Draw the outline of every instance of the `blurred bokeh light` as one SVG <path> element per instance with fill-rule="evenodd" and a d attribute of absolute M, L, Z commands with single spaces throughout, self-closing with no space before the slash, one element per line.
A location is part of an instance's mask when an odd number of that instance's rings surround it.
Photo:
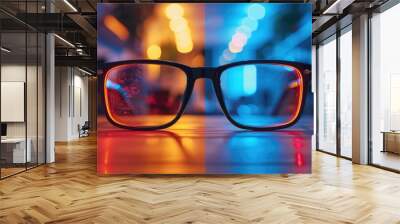
<path fill-rule="evenodd" d="M 147 58 L 173 61 L 195 67 L 202 66 L 217 66 L 238 61 L 257 59 L 282 60 L 311 63 L 311 4 L 279 4 L 247 3 L 227 4 L 223 3 L 213 4 L 164 3 L 162 4 L 102 4 L 98 12 L 98 57 L 100 68 L 102 63 L 115 61 Z M 210 81 L 198 80 L 195 89 L 185 113 L 200 114 L 221 114 L 218 104 Z M 247 97 L 256 96 L 258 90 L 271 88 L 277 83 L 266 83 L 256 76 L 257 72 L 254 66 L 249 66 L 241 70 L 242 78 L 232 78 L 228 84 L 235 87 L 235 94 L 241 95 L 243 99 Z M 311 93 L 306 96 L 308 98 L 304 113 L 312 115 L 312 97 Z M 150 75 L 157 76 L 158 71 L 153 71 Z M 248 104 L 249 109 L 259 105 Z"/>

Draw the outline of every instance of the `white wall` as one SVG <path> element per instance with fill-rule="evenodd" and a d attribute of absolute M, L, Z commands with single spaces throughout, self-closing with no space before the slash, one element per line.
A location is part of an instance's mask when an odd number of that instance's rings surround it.
<path fill-rule="evenodd" d="M 68 91 L 69 85 L 69 68 L 65 67 L 56 67 L 55 70 L 55 141 L 67 141 L 68 139 L 69 126 L 68 124 L 69 110 L 68 112 L 69 105 L 68 101 L 69 101 Z"/>
<path fill-rule="evenodd" d="M 25 82 L 9 82 L 1 81 L 1 108 L 5 108 L 1 110 L 1 122 L 24 122 L 25 120 L 24 116 L 25 100 Z"/>
<path fill-rule="evenodd" d="M 10 81 L 26 82 L 25 78 L 26 72 L 25 68 L 26 70 L 25 64 L 23 65 L 14 64 L 11 64 L 7 65 L 2 65 L 1 68 L 1 81 L 12 82 Z M 7 137 L 25 137 L 25 122 L 7 122 Z M 28 71 L 32 69 L 32 67 L 28 67 Z M 1 110 L 7 110 L 7 108 L 1 108 Z"/>
<path fill-rule="evenodd" d="M 55 87 L 56 85 L 55 98 L 55 141 L 70 141 L 79 137 L 78 129 L 78 125 L 83 125 L 85 121 L 88 121 L 88 78 L 81 72 L 75 68 L 69 67 L 56 67 L 56 73 L 55 71 L 56 80 Z"/>
<path fill-rule="evenodd" d="M 71 120 L 72 124 L 72 136 L 77 137 L 78 137 L 79 133 L 77 128 L 78 124 L 83 125 L 85 121 L 88 121 L 88 80 L 87 76 L 83 77 L 80 72 L 79 75 L 74 74 L 74 107 L 72 111 L 73 111 L 73 119 Z"/>

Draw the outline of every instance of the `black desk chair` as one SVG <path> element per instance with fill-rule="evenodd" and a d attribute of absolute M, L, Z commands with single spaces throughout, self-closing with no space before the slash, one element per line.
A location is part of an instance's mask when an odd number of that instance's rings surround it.
<path fill-rule="evenodd" d="M 89 121 L 85 121 L 85 122 L 82 126 L 78 125 L 79 138 L 84 137 L 90 136 L 89 135 L 90 125 Z"/>

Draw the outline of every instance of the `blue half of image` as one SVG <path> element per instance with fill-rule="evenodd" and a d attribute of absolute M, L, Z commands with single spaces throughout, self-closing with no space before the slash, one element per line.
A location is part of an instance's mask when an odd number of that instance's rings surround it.
<path fill-rule="evenodd" d="M 257 3 L 225 4 L 205 4 L 205 53 L 205 64 L 208 66 L 217 66 L 234 62 L 257 59 L 290 61 L 311 64 L 312 9 L 310 4 L 269 4 Z M 250 97 L 255 94 L 257 89 L 269 89 L 280 88 L 281 83 L 264 82 L 260 74 L 255 75 L 254 69 L 250 66 L 242 70 L 236 69 L 243 74 L 234 75 L 230 76 L 230 80 L 225 80 L 235 88 L 227 88 L 226 95 L 240 97 Z M 211 91 L 211 85 L 206 85 L 206 113 L 218 113 L 219 109 L 215 107 L 213 91 Z"/>

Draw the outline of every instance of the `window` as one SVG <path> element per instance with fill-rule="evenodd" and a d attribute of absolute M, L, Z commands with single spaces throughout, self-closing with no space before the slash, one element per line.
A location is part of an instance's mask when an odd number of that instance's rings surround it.
<path fill-rule="evenodd" d="M 18 173 L 45 163 L 45 60 L 46 56 L 45 51 L 45 35 L 10 16 L 0 12 L 0 17 L 11 22 L 7 23 L 0 23 L 0 45 L 1 49 L 0 66 L 0 84 L 1 95 L 0 102 L 2 137 L 0 147 L 0 178 L 4 178 L 11 175 Z M 20 16 L 24 16 L 23 12 L 32 13 L 39 13 L 44 2 L 43 1 L 27 2 L 10 2 L 4 3 L 12 9 L 21 11 Z"/>
<path fill-rule="evenodd" d="M 340 100 L 340 155 L 345 157 L 352 158 L 352 37 L 351 26 L 344 30 L 343 30 L 339 40 L 340 40 L 340 94 L 339 92 Z"/>
<path fill-rule="evenodd" d="M 337 144 L 336 137 L 336 78 L 337 74 L 336 67 L 336 39 L 334 37 L 320 45 L 317 51 L 318 57 L 318 93 L 317 101 L 318 115 L 318 131 L 317 148 L 320 150 L 332 153 L 336 153 Z"/>
<path fill-rule="evenodd" d="M 371 152 L 371 161 L 373 164 L 397 170 L 400 170 L 400 103 L 399 99 L 400 93 L 400 68 L 398 60 L 398 55 L 400 51 L 400 33 L 398 30 L 398 21 L 400 21 L 400 4 L 399 4 L 381 13 L 374 15 L 371 20 L 372 39 L 371 48 L 371 80 L 370 117 L 371 123 L 370 128 L 372 145 Z"/>

